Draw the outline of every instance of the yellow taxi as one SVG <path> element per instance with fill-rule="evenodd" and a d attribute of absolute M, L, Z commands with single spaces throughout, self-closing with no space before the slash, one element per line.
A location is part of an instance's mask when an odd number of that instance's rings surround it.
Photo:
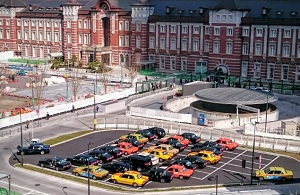
<path fill-rule="evenodd" d="M 111 176 L 111 181 L 116 184 L 116 183 L 130 185 L 134 187 L 140 187 L 146 184 L 149 180 L 150 179 L 146 176 L 143 176 L 140 172 L 134 171 L 127 171 L 124 173 L 116 173 Z"/>
<path fill-rule="evenodd" d="M 215 164 L 221 160 L 221 156 L 215 155 L 214 152 L 210 151 L 201 151 L 199 152 L 191 152 L 187 155 L 190 156 L 197 156 L 201 157 L 204 161 L 206 161 L 210 164 Z"/>
<path fill-rule="evenodd" d="M 164 161 L 169 160 L 174 156 L 174 154 L 166 151 L 162 149 L 155 149 L 149 152 L 145 151 L 142 152 L 146 152 L 158 158 L 160 162 Z"/>
<path fill-rule="evenodd" d="M 124 135 L 119 138 L 119 140 L 131 139 L 136 140 L 142 143 L 147 143 L 149 141 L 148 138 L 147 138 L 140 134 L 132 133 L 133 134 Z"/>
<path fill-rule="evenodd" d="M 169 153 L 172 153 L 173 155 L 173 156 L 179 153 L 179 149 L 177 149 L 172 146 L 168 144 L 161 144 L 157 146 L 152 146 L 150 147 L 146 150 L 145 151 L 149 153 L 150 152 L 156 149 L 162 149 Z"/>
<path fill-rule="evenodd" d="M 293 178 L 293 172 L 290 170 L 286 170 L 285 168 L 281 167 L 269 167 L 267 168 L 255 171 L 255 177 L 259 179 L 260 181 L 267 180 L 279 180 L 284 182 L 287 180 L 292 180 Z"/>
<path fill-rule="evenodd" d="M 82 166 L 84 167 L 78 167 L 74 169 L 73 170 L 73 174 L 77 175 L 75 176 L 89 177 L 93 179 L 94 180 L 100 179 L 104 179 L 109 173 L 109 171 L 103 169 L 99 166 L 89 166 L 89 172 L 87 166 Z"/>

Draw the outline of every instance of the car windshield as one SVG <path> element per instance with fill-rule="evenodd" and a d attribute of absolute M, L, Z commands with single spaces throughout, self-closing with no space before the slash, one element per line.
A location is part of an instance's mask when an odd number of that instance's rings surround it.
<path fill-rule="evenodd" d="M 68 162 L 64 159 L 61 159 L 57 162 L 61 164 L 62 163 Z"/>
<path fill-rule="evenodd" d="M 111 151 L 115 152 L 119 152 L 119 149 L 117 148 L 115 148 Z"/>
<path fill-rule="evenodd" d="M 150 135 L 152 133 L 149 131 L 144 131 L 145 136 L 146 135 Z"/>
<path fill-rule="evenodd" d="M 140 174 L 138 174 L 137 177 L 139 179 L 143 176 Z"/>
<path fill-rule="evenodd" d="M 93 158 L 94 157 L 90 156 L 86 158 L 89 160 L 93 160 Z"/>
<path fill-rule="evenodd" d="M 162 154 L 165 155 L 168 153 L 165 151 L 163 151 Z"/>
<path fill-rule="evenodd" d="M 191 137 L 192 138 L 196 138 L 196 135 L 192 134 Z"/>
<path fill-rule="evenodd" d="M 140 139 L 141 139 L 144 137 L 142 136 L 137 137 Z"/>
<path fill-rule="evenodd" d="M 268 168 L 264 169 L 265 174 L 266 173 L 269 173 L 270 169 L 269 171 L 269 168 Z"/>
<path fill-rule="evenodd" d="M 161 176 L 165 176 L 167 172 L 166 173 L 166 169 L 165 171 L 161 172 Z"/>
<path fill-rule="evenodd" d="M 216 154 L 211 154 L 211 157 L 214 157 L 215 155 Z"/>
<path fill-rule="evenodd" d="M 231 140 L 229 140 L 229 143 L 233 143 L 233 141 Z"/>
<path fill-rule="evenodd" d="M 97 167 L 96 172 L 100 172 L 104 169 L 101 168 L 98 168 Z"/>
<path fill-rule="evenodd" d="M 128 145 L 128 148 L 132 148 L 133 147 L 130 143 L 130 145 Z"/>
<path fill-rule="evenodd" d="M 169 150 L 175 149 L 173 147 L 173 146 L 169 146 Z"/>
<path fill-rule="evenodd" d="M 183 167 L 182 170 L 184 172 L 188 169 L 185 167 Z"/>
<path fill-rule="evenodd" d="M 192 163 L 189 161 L 188 160 L 185 164 L 188 166 L 190 166 Z"/>

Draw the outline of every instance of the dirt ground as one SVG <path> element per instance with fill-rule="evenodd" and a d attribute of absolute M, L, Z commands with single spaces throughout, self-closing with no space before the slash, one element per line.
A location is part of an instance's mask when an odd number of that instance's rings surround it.
<path fill-rule="evenodd" d="M 14 109 L 15 108 L 21 107 L 25 107 L 31 103 L 32 101 L 31 99 L 21 98 L 9 96 L 4 96 L 0 97 L 0 112 L 6 111 L 10 111 Z"/>

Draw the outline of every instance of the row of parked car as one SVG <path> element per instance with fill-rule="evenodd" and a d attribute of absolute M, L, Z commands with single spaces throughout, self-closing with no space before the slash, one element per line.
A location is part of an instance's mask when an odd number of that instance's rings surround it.
<path fill-rule="evenodd" d="M 139 130 L 133 133 L 121 136 L 117 142 L 113 144 L 97 148 L 93 150 L 88 154 L 81 154 L 63 159 L 58 157 L 42 159 L 38 162 L 39 166 L 51 168 L 57 170 L 64 170 L 68 169 L 73 165 L 78 166 L 71 172 L 78 176 L 89 177 L 93 179 L 102 179 L 108 176 L 108 174 L 112 174 L 111 181 L 115 183 L 121 183 L 135 186 L 142 186 L 149 180 L 164 182 L 169 182 L 174 178 L 182 179 L 191 177 L 196 168 L 204 168 L 208 164 L 215 164 L 220 161 L 223 154 L 223 150 L 233 150 L 239 145 L 228 138 L 221 138 L 213 142 L 208 142 L 200 143 L 201 138 L 192 133 L 184 133 L 180 135 L 176 134 L 166 136 L 165 130 L 157 127 L 147 129 Z M 191 151 L 186 157 L 175 157 L 178 153 L 182 151 L 190 144 L 194 144 Z M 160 140 L 153 146 L 149 147 L 144 151 L 136 153 L 143 149 L 146 143 L 156 139 Z M 154 166 L 161 162 L 160 167 Z M 18 151 L 22 152 L 25 150 L 19 149 Z M 112 162 L 115 159 L 119 160 Z"/>

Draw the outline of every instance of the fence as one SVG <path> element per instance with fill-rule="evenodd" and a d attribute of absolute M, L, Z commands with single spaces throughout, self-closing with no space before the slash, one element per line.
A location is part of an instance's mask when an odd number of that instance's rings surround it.
<path fill-rule="evenodd" d="M 253 143 L 253 135 L 244 135 L 231 130 L 223 130 L 211 128 L 202 127 L 193 125 L 162 121 L 153 120 L 149 119 L 133 118 L 123 117 L 125 118 L 109 118 L 99 119 L 97 127 L 98 130 L 105 129 L 130 129 L 134 130 L 143 129 L 156 126 L 156 127 L 160 127 L 165 129 L 168 134 L 175 133 L 180 134 L 184 132 L 190 132 L 194 133 L 199 136 L 201 136 L 202 140 L 216 140 L 221 137 L 228 137 L 233 140 L 239 143 L 240 146 L 248 146 L 252 147 Z M 300 144 L 298 141 L 279 139 L 271 138 L 256 136 L 256 140 L 255 145 L 258 148 L 262 148 L 272 150 L 279 150 L 300 153 Z"/>

